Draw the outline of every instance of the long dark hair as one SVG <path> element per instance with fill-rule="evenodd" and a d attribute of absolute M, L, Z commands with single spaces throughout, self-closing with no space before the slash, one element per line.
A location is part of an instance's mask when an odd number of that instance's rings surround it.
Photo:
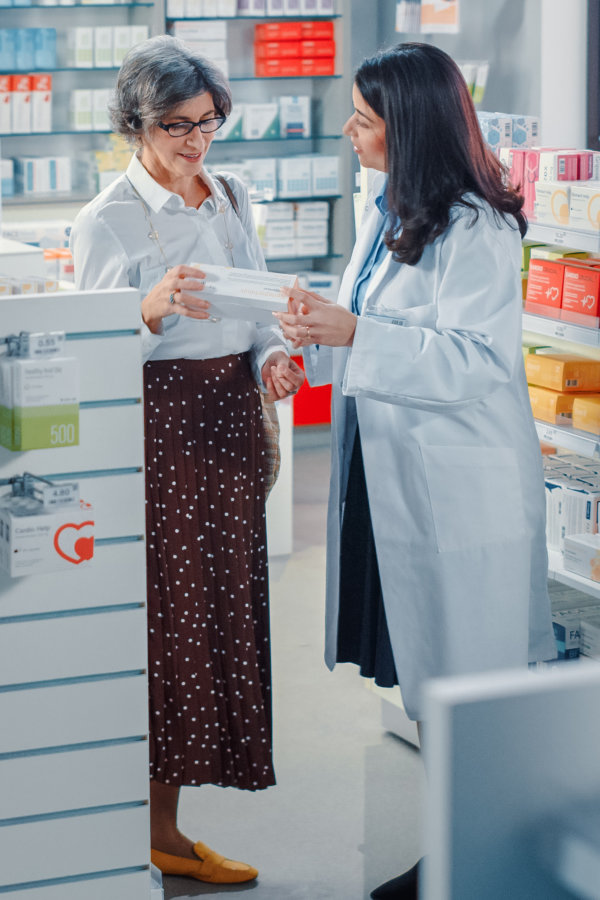
<path fill-rule="evenodd" d="M 459 204 L 473 209 L 475 221 L 479 213 L 478 206 L 464 195 L 469 193 L 487 202 L 499 217 L 513 216 L 523 237 L 527 229 L 527 222 L 522 212 L 523 198 L 505 182 L 503 167 L 484 141 L 470 93 L 462 73 L 450 56 L 433 45 L 412 42 L 400 44 L 363 61 L 356 73 L 355 84 L 366 103 L 384 120 L 388 177 L 388 199 L 391 223 L 384 240 L 397 261 L 414 264 L 418 262 L 426 245 L 432 242 L 449 227 L 452 205 Z"/>

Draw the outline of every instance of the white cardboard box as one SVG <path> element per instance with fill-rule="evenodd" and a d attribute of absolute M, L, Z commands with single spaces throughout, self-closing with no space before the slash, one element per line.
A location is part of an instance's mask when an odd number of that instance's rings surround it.
<path fill-rule="evenodd" d="M 293 274 L 284 274 L 237 268 L 210 265 L 193 261 L 190 265 L 202 270 L 206 274 L 205 287 L 197 294 L 211 303 L 210 314 L 217 316 L 271 324 L 275 321 L 272 315 L 274 311 L 287 311 L 287 297 L 282 292 L 282 288 L 292 288 L 297 286 L 297 277 Z"/>

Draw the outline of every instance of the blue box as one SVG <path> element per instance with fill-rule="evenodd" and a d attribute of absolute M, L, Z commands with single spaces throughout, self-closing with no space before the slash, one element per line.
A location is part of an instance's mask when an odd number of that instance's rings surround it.
<path fill-rule="evenodd" d="M 38 29 L 30 28 L 20 28 L 15 30 L 16 34 L 15 59 L 15 70 L 19 72 L 27 72 L 35 68 L 35 31 Z"/>
<path fill-rule="evenodd" d="M 56 41 L 57 37 L 55 28 L 36 28 L 34 31 L 34 68 L 37 70 L 51 70 L 56 69 L 57 62 Z"/>
<path fill-rule="evenodd" d="M 0 29 L 0 71 L 7 72 L 11 72 L 15 70 L 16 66 L 16 38 L 15 29 Z"/>

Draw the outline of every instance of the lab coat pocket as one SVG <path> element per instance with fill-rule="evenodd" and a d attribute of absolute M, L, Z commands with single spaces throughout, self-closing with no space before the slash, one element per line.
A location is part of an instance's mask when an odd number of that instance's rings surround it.
<path fill-rule="evenodd" d="M 513 541 L 525 536 L 527 532 L 517 454 L 512 448 L 445 446 L 421 446 L 421 451 L 439 552 L 461 551 L 497 542 Z"/>

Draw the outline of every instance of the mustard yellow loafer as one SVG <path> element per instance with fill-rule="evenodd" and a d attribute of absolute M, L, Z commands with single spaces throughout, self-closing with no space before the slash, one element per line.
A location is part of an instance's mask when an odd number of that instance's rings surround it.
<path fill-rule="evenodd" d="M 229 859 L 211 849 L 201 842 L 196 842 L 193 847 L 194 852 L 198 858 L 194 860 L 165 853 L 152 849 L 151 854 L 152 863 L 165 875 L 176 875 L 193 878 L 208 883 L 239 883 L 254 880 L 258 874 L 258 870 L 247 864 Z"/>

